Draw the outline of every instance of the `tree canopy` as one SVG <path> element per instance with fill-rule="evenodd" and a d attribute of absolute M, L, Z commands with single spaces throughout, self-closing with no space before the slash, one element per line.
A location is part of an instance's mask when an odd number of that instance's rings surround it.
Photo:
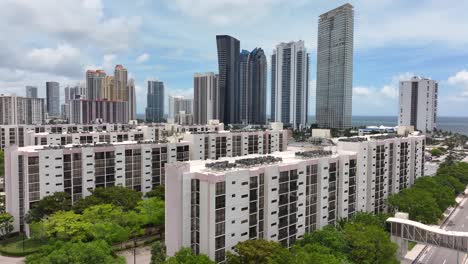
<path fill-rule="evenodd" d="M 196 255 L 193 252 L 190 248 L 182 248 L 172 257 L 168 258 L 165 263 L 170 264 L 214 264 L 214 262 L 209 259 L 209 257 L 203 254 Z"/>
<path fill-rule="evenodd" d="M 35 203 L 31 209 L 30 209 L 26 215 L 26 219 L 27 223 L 36 222 L 56 212 L 61 211 L 66 211 L 70 210 L 72 205 L 71 198 L 69 194 L 64 192 L 57 192 L 51 195 L 46 196 L 39 201 Z"/>
<path fill-rule="evenodd" d="M 91 195 L 77 201 L 73 206 L 73 210 L 77 213 L 82 213 L 85 209 L 94 205 L 107 204 L 112 204 L 120 207 L 125 211 L 131 210 L 135 208 L 141 199 L 142 195 L 141 193 L 131 189 L 125 187 L 115 186 L 116 187 L 98 188 L 94 189 Z"/>

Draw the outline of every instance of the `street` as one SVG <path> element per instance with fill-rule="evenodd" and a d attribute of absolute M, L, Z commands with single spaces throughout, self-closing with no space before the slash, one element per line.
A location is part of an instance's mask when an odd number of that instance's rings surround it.
<path fill-rule="evenodd" d="M 465 254 L 461 252 L 458 255 L 456 251 L 438 247 L 428 246 L 422 256 L 417 263 L 426 264 L 453 264 L 462 263 Z M 468 232 L 468 208 L 467 197 L 464 197 L 459 206 L 451 216 L 447 222 L 440 228 L 447 230 Z"/>

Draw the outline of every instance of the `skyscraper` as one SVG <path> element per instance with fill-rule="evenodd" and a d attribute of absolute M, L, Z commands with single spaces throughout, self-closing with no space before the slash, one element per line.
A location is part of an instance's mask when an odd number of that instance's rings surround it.
<path fill-rule="evenodd" d="M 169 96 L 169 98 L 168 103 L 169 101 L 168 112 L 169 110 L 168 118 L 173 118 L 182 111 L 184 111 L 186 115 L 187 114 L 192 114 L 192 108 L 193 100 L 188 98 L 186 98 L 183 96 Z"/>
<path fill-rule="evenodd" d="M 266 111 L 267 89 L 267 61 L 264 52 L 261 48 L 256 48 L 249 54 L 247 68 L 248 66 L 247 91 L 247 98 L 246 102 L 247 108 L 246 112 L 247 114 L 247 124 L 265 124 L 266 120 Z"/>
<path fill-rule="evenodd" d="M 219 109 L 220 105 L 219 101 L 218 82 L 218 76 L 212 72 L 205 73 L 196 73 L 194 76 L 194 102 L 193 106 L 194 118 L 194 124 L 207 124 L 209 120 L 215 119 L 219 119 Z"/>
<path fill-rule="evenodd" d="M 308 109 L 308 82 L 309 56 L 304 45 L 304 41 L 298 41 L 296 42 L 282 43 L 278 44 L 273 52 L 271 69 L 272 73 L 271 115 L 271 119 L 276 122 L 280 122 L 291 125 L 296 128 L 302 128 L 306 126 Z"/>
<path fill-rule="evenodd" d="M 49 117 L 60 117 L 61 113 L 60 108 L 60 92 L 59 83 L 50 81 L 46 83 L 46 102 L 47 112 Z"/>
<path fill-rule="evenodd" d="M 31 98 L 37 98 L 38 94 L 37 91 L 37 87 L 33 86 L 26 86 L 26 97 Z"/>
<path fill-rule="evenodd" d="M 219 112 L 219 119 L 226 124 L 240 123 L 240 105 L 239 66 L 240 44 L 239 40 L 227 35 L 216 35 L 217 44 L 219 77 L 218 83 L 219 93 L 219 101 L 220 105 Z"/>
<path fill-rule="evenodd" d="M 119 100 L 128 101 L 128 97 L 127 80 L 128 80 L 127 73 L 127 69 L 122 66 L 121 64 L 115 66 L 114 77 L 114 88 L 116 92 L 116 97 L 112 99 L 115 100 Z"/>
<path fill-rule="evenodd" d="M 346 4 L 323 14 L 319 18 L 317 60 L 316 111 L 316 116 L 318 127 L 335 128 L 342 129 L 351 127 L 352 107 L 353 52 L 353 36 L 354 16 L 353 5 Z"/>
<path fill-rule="evenodd" d="M 114 76 L 105 76 L 103 80 L 103 88 L 102 97 L 109 100 L 116 100 L 117 96 L 117 92 L 115 91 L 114 84 Z"/>
<path fill-rule="evenodd" d="M 104 98 L 104 89 L 106 73 L 102 70 L 87 70 L 86 75 L 86 79 L 87 99 L 92 100 L 99 100 Z"/>
<path fill-rule="evenodd" d="M 42 98 L 35 98 L 12 96 L 5 96 L 0 94 L 0 125 L 4 125 L 37 124 L 42 124 L 45 118 L 44 99 Z"/>
<path fill-rule="evenodd" d="M 164 114 L 164 85 L 162 81 L 154 81 L 150 80 L 148 83 L 147 99 L 146 118 L 147 122 L 162 122 Z"/>
<path fill-rule="evenodd" d="M 127 85 L 128 99 L 128 115 L 130 120 L 136 120 L 136 99 L 135 88 L 134 79 L 130 79 Z"/>
<path fill-rule="evenodd" d="M 244 124 L 248 124 L 248 88 L 249 90 L 248 83 L 248 64 L 249 56 L 250 52 L 246 50 L 242 50 L 239 57 L 239 89 L 240 97 L 239 95 L 240 113 L 240 122 Z"/>
<path fill-rule="evenodd" d="M 399 117 L 398 124 L 401 126 L 414 126 L 414 128 L 423 132 L 424 133 L 431 133 L 436 126 L 437 116 L 438 82 L 430 79 L 414 76 L 409 80 L 401 81 L 399 88 Z"/>

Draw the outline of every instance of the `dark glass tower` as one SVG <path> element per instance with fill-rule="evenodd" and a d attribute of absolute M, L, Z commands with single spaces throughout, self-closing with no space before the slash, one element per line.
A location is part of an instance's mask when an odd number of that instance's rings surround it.
<path fill-rule="evenodd" d="M 248 124 L 265 124 L 266 120 L 266 101 L 267 93 L 266 95 L 267 83 L 267 64 L 266 57 L 263 50 L 260 48 L 256 48 L 249 54 L 248 58 L 247 91 L 247 104 Z"/>
<path fill-rule="evenodd" d="M 148 81 L 147 105 L 146 112 L 146 118 L 148 122 L 162 122 L 164 114 L 164 86 L 163 82 L 159 81 Z"/>
<path fill-rule="evenodd" d="M 219 81 L 218 85 L 219 89 L 219 115 L 220 121 L 226 124 L 231 124 L 240 123 L 240 84 L 239 77 L 240 59 L 239 61 L 240 53 L 240 41 L 228 35 L 216 35 L 217 44 L 219 77 Z"/>

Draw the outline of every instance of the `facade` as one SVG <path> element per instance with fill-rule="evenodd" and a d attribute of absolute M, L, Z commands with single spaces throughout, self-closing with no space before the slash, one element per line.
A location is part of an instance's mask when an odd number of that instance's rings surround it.
<path fill-rule="evenodd" d="M 209 159 L 216 160 L 225 157 L 232 157 L 243 156 L 251 154 L 269 154 L 278 151 L 284 151 L 287 149 L 288 135 L 286 130 L 254 130 L 236 131 L 199 132 L 192 133 L 184 135 L 184 140 L 190 143 L 191 148 L 190 159 L 193 160 L 204 160 Z"/>
<path fill-rule="evenodd" d="M 184 112 L 186 111 L 180 111 L 179 113 L 175 115 L 174 120 L 175 123 L 181 125 L 193 125 L 194 123 L 194 118 L 193 114 L 188 114 Z"/>
<path fill-rule="evenodd" d="M 240 41 L 228 35 L 216 35 L 217 44 L 219 77 L 218 81 L 219 101 L 220 105 L 219 110 L 219 117 L 220 121 L 226 124 L 233 124 L 240 123 L 240 86 L 239 82 L 240 72 Z"/>
<path fill-rule="evenodd" d="M 358 211 L 376 212 L 381 210 L 380 198 L 372 199 L 376 192 L 387 193 L 391 190 L 397 192 L 396 184 L 400 177 L 396 174 L 386 174 L 392 176 L 392 185 L 372 182 L 373 174 L 369 175 L 368 165 L 372 163 L 368 159 L 367 150 L 362 153 L 336 149 L 324 150 L 275 152 L 270 155 L 251 155 L 235 158 L 224 158 L 219 161 L 193 161 L 166 165 L 166 174 L 172 177 L 166 177 L 166 240 L 167 252 L 170 257 L 182 247 L 190 247 L 197 253 L 204 253 L 217 262 L 225 262 L 225 253 L 232 250 L 237 243 L 251 239 L 264 239 L 278 241 L 287 248 L 305 234 L 337 222 L 340 218 L 348 218 Z M 424 141 L 424 136 L 395 139 L 394 143 L 404 141 L 412 145 L 401 154 L 408 165 L 408 169 L 419 160 L 423 160 L 423 153 L 412 143 Z M 408 185 L 401 185 L 405 188 L 411 185 L 415 178 L 420 176 L 420 170 L 416 170 L 404 177 Z M 400 163 L 395 159 L 390 165 L 395 173 L 399 170 Z M 369 139 L 380 147 L 380 138 Z M 394 158 L 401 157 L 395 146 Z M 374 189 L 374 185 L 382 189 Z M 383 146 L 391 143 L 386 141 Z"/>
<path fill-rule="evenodd" d="M 248 124 L 248 61 L 250 52 L 246 50 L 242 50 L 239 56 L 239 87 L 240 101 L 239 99 L 240 107 L 240 122 L 243 124 Z"/>
<path fill-rule="evenodd" d="M 164 117 L 164 83 L 161 81 L 153 81 L 149 80 L 148 83 L 147 101 L 146 116 L 146 120 L 149 122 L 162 122 Z"/>
<path fill-rule="evenodd" d="M 61 115 L 60 100 L 60 90 L 59 83 L 57 82 L 46 82 L 46 107 L 47 113 L 49 117 L 60 117 Z"/>
<path fill-rule="evenodd" d="M 91 194 L 90 190 L 112 186 L 122 186 L 146 193 L 156 186 L 164 183 L 165 179 L 164 169 L 167 163 L 178 161 L 187 161 L 189 156 L 189 146 L 185 143 L 138 143 L 134 141 L 129 141 L 118 143 L 75 146 L 71 145 L 50 147 L 46 146 L 12 147 L 6 153 L 6 175 L 10 176 L 5 178 L 6 210 L 13 215 L 15 220 L 13 224 L 15 231 L 26 231 L 27 227 L 24 218 L 30 208 L 42 198 L 57 192 L 66 192 L 70 194 L 73 202 Z"/>
<path fill-rule="evenodd" d="M 170 94 L 168 102 L 169 103 L 168 107 L 169 109 L 168 118 L 174 118 L 182 111 L 186 113 L 184 114 L 192 114 L 193 112 L 192 107 L 193 103 L 192 99 L 185 98 L 182 96 L 171 96 Z"/>
<path fill-rule="evenodd" d="M 87 88 L 86 95 L 86 99 L 91 100 L 97 100 L 104 99 L 106 98 L 104 97 L 108 95 L 108 92 L 104 93 L 104 91 L 108 91 L 105 88 L 106 73 L 102 70 L 87 70 L 86 75 L 86 90 Z"/>
<path fill-rule="evenodd" d="M 114 86 L 114 76 L 105 76 L 103 80 L 103 84 L 102 85 L 103 89 L 102 93 L 103 95 L 102 97 L 109 100 L 115 100 L 119 97 L 117 97 L 117 92 Z"/>
<path fill-rule="evenodd" d="M 438 82 L 430 79 L 415 76 L 409 80 L 400 82 L 399 91 L 399 117 L 398 124 L 401 126 L 412 126 L 416 129 L 421 131 L 424 133 L 431 133 L 436 128 L 437 114 L 438 86 Z"/>
<path fill-rule="evenodd" d="M 136 95 L 134 79 L 130 79 L 127 85 L 128 97 L 128 111 L 129 109 L 128 115 L 130 120 L 136 120 Z"/>
<path fill-rule="evenodd" d="M 272 59 L 272 65 L 271 69 L 272 73 L 271 114 L 271 119 L 275 122 L 281 122 L 286 125 L 290 125 L 296 128 L 303 128 L 307 125 L 308 102 L 308 83 L 309 55 L 307 52 L 303 41 L 297 41 L 299 42 L 280 43 L 273 52 Z"/>
<path fill-rule="evenodd" d="M 220 104 L 218 84 L 218 75 L 211 72 L 205 73 L 196 73 L 194 76 L 194 99 L 193 103 L 194 121 L 195 124 L 208 124 L 208 120 L 219 120 L 219 110 Z"/>
<path fill-rule="evenodd" d="M 128 103 L 123 101 L 95 100 L 80 99 L 70 100 L 70 118 L 69 122 L 76 124 L 106 123 L 128 123 L 129 119 L 128 114 Z"/>
<path fill-rule="evenodd" d="M 352 107 L 353 54 L 353 48 L 354 16 L 353 5 L 346 4 L 323 14 L 319 16 L 318 36 L 317 59 L 316 111 L 317 123 L 319 127 L 326 128 L 333 128 L 342 129 L 351 127 Z"/>
<path fill-rule="evenodd" d="M 33 86 L 26 86 L 26 97 L 31 98 L 38 98 L 38 96 L 37 87 Z"/>
<path fill-rule="evenodd" d="M 45 106 L 44 99 L 40 98 L 33 98 L 13 96 L 8 96 L 0 95 L 0 125 L 10 125 L 33 124 L 40 124 L 44 122 L 45 118 Z"/>
<path fill-rule="evenodd" d="M 70 100 L 79 99 L 86 99 L 86 95 L 87 89 L 81 85 L 77 85 L 71 87 L 69 86 L 65 87 L 65 104 L 68 104 Z"/>

